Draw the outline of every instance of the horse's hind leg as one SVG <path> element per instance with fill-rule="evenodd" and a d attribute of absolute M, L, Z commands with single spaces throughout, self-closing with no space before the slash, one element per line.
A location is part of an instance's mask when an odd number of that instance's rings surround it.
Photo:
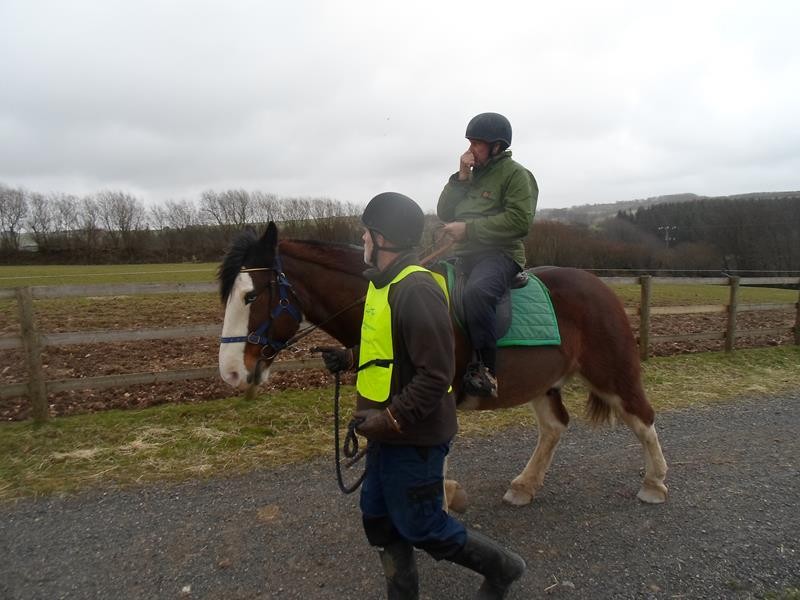
<path fill-rule="evenodd" d="M 538 438 L 536 447 L 530 459 L 523 470 L 512 482 L 503 499 L 510 504 L 517 506 L 522 506 L 530 503 L 535 495 L 542 486 L 546 472 L 550 464 L 561 435 L 568 425 L 569 416 L 562 402 L 560 390 L 553 387 L 546 395 L 535 398 L 531 401 L 537 417 L 538 431 Z"/>
<path fill-rule="evenodd" d="M 658 438 L 654 423 L 646 424 L 636 415 L 622 410 L 621 418 L 634 432 L 642 444 L 645 461 L 645 476 L 637 496 L 641 501 L 654 504 L 666 502 L 668 489 L 664 482 L 666 477 L 667 467 Z"/>
<path fill-rule="evenodd" d="M 604 394 L 595 390 L 589 396 L 590 413 L 599 408 L 601 404 L 614 407 L 622 420 L 629 426 L 642 444 L 645 463 L 645 476 L 637 496 L 641 501 L 654 504 L 666 502 L 668 489 L 664 482 L 666 477 L 667 467 L 662 451 L 654 424 L 654 412 L 646 398 L 640 385 L 636 387 L 640 388 L 626 395 L 627 401 L 621 400 L 619 396 Z"/>

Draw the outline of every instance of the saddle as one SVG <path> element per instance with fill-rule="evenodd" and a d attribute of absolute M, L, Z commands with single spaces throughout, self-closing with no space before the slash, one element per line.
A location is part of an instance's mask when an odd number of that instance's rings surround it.
<path fill-rule="evenodd" d="M 547 288 L 529 269 L 517 275 L 508 289 L 498 302 L 496 309 L 497 323 L 498 347 L 511 346 L 559 345 L 561 341 L 557 320 Z M 463 299 L 467 276 L 457 263 L 443 261 L 434 269 L 444 274 L 447 282 L 451 306 L 456 323 L 462 330 L 466 331 Z"/>

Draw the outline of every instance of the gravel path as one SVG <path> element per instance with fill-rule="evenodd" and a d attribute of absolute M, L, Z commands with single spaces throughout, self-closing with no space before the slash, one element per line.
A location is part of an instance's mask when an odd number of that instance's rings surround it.
<path fill-rule="evenodd" d="M 517 510 L 500 501 L 507 484 L 528 459 L 537 434 L 522 430 L 482 440 L 457 440 L 450 471 L 471 493 L 465 522 L 507 543 L 525 557 L 530 567 L 510 598 L 777 598 L 788 589 L 800 588 L 800 441 L 800 392 L 779 397 L 739 400 L 733 404 L 662 414 L 657 424 L 669 466 L 670 500 L 663 506 L 642 505 L 635 498 L 642 466 L 638 444 L 627 428 L 593 430 L 575 421 L 561 442 L 545 486 L 532 505 Z M 231 478 L 100 492 L 0 506 L 0 599 L 76 598 L 307 599 L 382 598 L 382 578 L 376 558 L 362 536 L 356 496 L 340 495 L 329 460 Z M 423 599 L 467 599 L 480 582 L 476 575 L 418 552 Z"/>

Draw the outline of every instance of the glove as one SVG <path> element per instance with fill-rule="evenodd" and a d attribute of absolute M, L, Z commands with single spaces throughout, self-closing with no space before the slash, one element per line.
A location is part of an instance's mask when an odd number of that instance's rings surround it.
<path fill-rule="evenodd" d="M 347 348 L 321 347 L 312 349 L 316 352 L 320 352 L 326 368 L 333 374 L 348 370 L 352 367 L 353 361 L 353 353 L 351 349 Z"/>
<path fill-rule="evenodd" d="M 392 433 L 396 434 L 402 432 L 399 424 L 388 408 L 383 410 L 379 409 L 367 409 L 354 412 L 354 418 L 358 423 L 356 427 L 356 431 L 368 438 L 375 437 L 381 437 L 387 434 Z"/>

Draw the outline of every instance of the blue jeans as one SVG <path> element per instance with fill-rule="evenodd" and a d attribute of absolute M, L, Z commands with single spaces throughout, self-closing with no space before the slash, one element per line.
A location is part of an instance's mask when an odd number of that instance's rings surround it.
<path fill-rule="evenodd" d="M 461 549 L 467 540 L 464 526 L 444 510 L 443 470 L 445 458 L 449 450 L 449 444 L 429 447 L 384 444 L 371 442 L 367 456 L 366 476 L 362 484 L 360 502 L 365 532 L 370 543 L 375 546 L 384 546 L 400 538 L 427 552 L 437 560 L 450 557 Z"/>
<path fill-rule="evenodd" d="M 479 353 L 483 350 L 493 351 L 496 346 L 497 336 L 497 328 L 496 307 L 499 300 L 508 288 L 520 269 L 519 265 L 507 255 L 499 251 L 491 251 L 478 254 L 462 256 L 461 264 L 468 277 L 464 293 L 464 304 L 466 325 L 473 348 Z"/>

